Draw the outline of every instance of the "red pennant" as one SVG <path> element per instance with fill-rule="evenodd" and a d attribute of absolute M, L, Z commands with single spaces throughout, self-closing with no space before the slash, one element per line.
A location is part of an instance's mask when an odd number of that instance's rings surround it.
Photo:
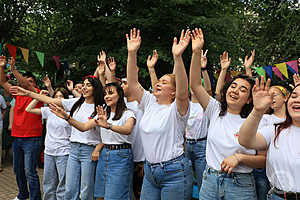
<path fill-rule="evenodd" d="M 6 44 L 6 48 L 7 47 L 11 57 L 13 57 L 16 61 L 16 50 L 17 50 L 16 46 L 10 45 L 11 44 Z"/>
<path fill-rule="evenodd" d="M 60 62 L 59 61 L 60 57 L 58 56 L 53 56 L 54 61 L 55 59 L 57 70 L 61 69 L 60 68 Z"/>

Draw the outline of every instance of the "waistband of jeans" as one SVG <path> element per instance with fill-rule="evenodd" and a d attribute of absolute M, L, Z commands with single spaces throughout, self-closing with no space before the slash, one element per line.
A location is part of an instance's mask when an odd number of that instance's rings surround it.
<path fill-rule="evenodd" d="M 203 137 L 205 138 L 192 139 L 188 139 L 187 137 L 186 141 L 189 142 L 198 142 L 202 141 L 207 140 L 207 137 Z"/>
<path fill-rule="evenodd" d="M 221 175 L 226 177 L 227 178 L 232 178 L 236 176 L 243 175 L 252 175 L 253 173 L 254 172 L 247 173 L 235 172 L 231 172 L 231 174 L 227 174 L 226 172 L 215 170 L 209 167 L 207 167 L 207 169 L 206 169 L 208 174 L 214 174 L 220 176 L 221 176 Z"/>
<path fill-rule="evenodd" d="M 183 154 L 175 158 L 171 159 L 170 160 L 156 163 L 151 163 L 146 160 L 145 163 L 150 166 L 152 167 L 155 166 L 162 166 L 169 165 L 175 162 L 183 159 L 184 157 L 184 152 Z"/>
<path fill-rule="evenodd" d="M 300 193 L 294 192 L 287 192 L 279 189 L 275 187 L 273 189 L 274 194 L 284 199 L 290 200 L 289 199 L 293 200 L 295 199 L 299 200 L 298 199 L 300 200 Z"/>
<path fill-rule="evenodd" d="M 105 144 L 104 147 L 110 150 L 114 150 L 125 149 L 129 149 L 131 148 L 131 144 L 127 143 L 122 143 L 124 144 Z"/>

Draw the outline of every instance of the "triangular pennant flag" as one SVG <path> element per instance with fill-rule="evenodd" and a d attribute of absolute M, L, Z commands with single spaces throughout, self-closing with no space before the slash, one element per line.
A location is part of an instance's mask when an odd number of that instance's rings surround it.
<path fill-rule="evenodd" d="M 297 60 L 293 60 L 295 61 L 290 61 L 285 63 L 291 68 L 294 69 L 295 73 L 299 74 L 298 73 L 298 65 Z"/>
<path fill-rule="evenodd" d="M 70 70 L 69 67 L 69 66 L 68 62 L 64 62 L 64 71 L 67 72 Z"/>
<path fill-rule="evenodd" d="M 60 57 L 58 56 L 53 56 L 54 61 L 55 59 L 57 70 L 61 69 L 60 68 L 60 62 L 59 61 Z"/>
<path fill-rule="evenodd" d="M 282 74 L 278 68 L 274 66 L 273 65 L 272 69 L 277 77 L 279 77 L 282 81 L 283 79 L 283 78 Z"/>
<path fill-rule="evenodd" d="M 0 57 L 2 54 L 2 44 L 0 42 Z"/>
<path fill-rule="evenodd" d="M 288 76 L 287 67 L 286 63 L 278 63 L 280 64 L 275 64 L 275 65 L 284 76 L 288 79 Z"/>
<path fill-rule="evenodd" d="M 230 74 L 231 73 L 226 73 L 225 80 L 226 82 L 230 82 L 231 79 Z"/>
<path fill-rule="evenodd" d="M 26 63 L 28 64 L 28 63 L 29 49 L 23 48 L 20 47 L 23 57 Z"/>
<path fill-rule="evenodd" d="M 272 79 L 272 66 L 264 66 L 263 68 L 268 76 Z"/>
<path fill-rule="evenodd" d="M 35 51 L 36 54 L 40 63 L 42 66 L 43 68 L 44 66 L 44 53 L 43 52 Z"/>
<path fill-rule="evenodd" d="M 16 46 L 10 45 L 11 44 L 6 44 L 6 48 L 7 47 L 11 57 L 14 57 L 12 58 L 16 59 L 16 50 L 17 50 Z"/>
<path fill-rule="evenodd" d="M 296 72 L 293 68 L 288 65 L 287 64 L 287 69 L 294 74 L 296 74 Z"/>
<path fill-rule="evenodd" d="M 263 76 L 265 81 L 266 81 L 266 73 L 263 67 L 258 67 L 254 68 L 258 75 L 259 74 L 261 76 Z"/>

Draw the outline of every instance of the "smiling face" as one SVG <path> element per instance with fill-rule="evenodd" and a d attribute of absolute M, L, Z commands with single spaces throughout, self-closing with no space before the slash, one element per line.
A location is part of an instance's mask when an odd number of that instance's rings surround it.
<path fill-rule="evenodd" d="M 119 99 L 119 94 L 118 96 L 117 88 L 113 86 L 109 86 L 105 88 L 104 97 L 105 103 L 106 101 L 107 106 L 111 107 L 115 107 L 116 106 Z"/>
<path fill-rule="evenodd" d="M 300 120 L 300 86 L 299 86 L 295 88 L 292 93 L 288 100 L 287 105 L 289 114 L 291 117 L 294 123 L 296 120 L 299 124 Z"/>
<path fill-rule="evenodd" d="M 80 94 L 82 94 L 82 90 L 83 84 L 81 83 L 77 83 L 74 88 L 74 90 L 78 92 Z"/>
<path fill-rule="evenodd" d="M 64 96 L 62 92 L 58 91 L 57 91 L 54 96 L 54 98 L 64 99 Z"/>
<path fill-rule="evenodd" d="M 89 79 L 85 79 L 83 84 L 82 93 L 84 98 L 86 98 L 93 97 L 93 93 L 94 89 L 92 85 L 88 80 Z"/>
<path fill-rule="evenodd" d="M 273 102 L 272 100 L 271 108 L 274 110 L 280 109 L 284 106 L 285 106 L 286 97 L 283 94 L 279 88 L 275 87 L 271 87 L 270 91 L 268 92 L 273 93 L 274 93 Z"/>
<path fill-rule="evenodd" d="M 169 75 L 163 75 L 156 84 L 154 90 L 153 95 L 158 99 L 171 100 L 173 101 L 175 97 L 176 91 L 176 90 L 173 78 Z"/>
<path fill-rule="evenodd" d="M 246 80 L 241 78 L 238 78 L 232 82 L 228 89 L 226 93 L 226 100 L 228 107 L 228 109 L 232 110 L 234 112 L 240 112 L 243 106 L 251 101 L 250 95 L 251 87 L 250 83 Z"/>

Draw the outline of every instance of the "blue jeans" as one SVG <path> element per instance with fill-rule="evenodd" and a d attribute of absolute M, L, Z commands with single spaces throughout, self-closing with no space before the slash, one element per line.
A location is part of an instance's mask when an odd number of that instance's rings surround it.
<path fill-rule="evenodd" d="M 284 200 L 284 199 L 272 193 L 270 194 L 268 194 L 267 197 L 268 200 Z"/>
<path fill-rule="evenodd" d="M 106 148 L 103 148 L 97 164 L 95 186 L 95 197 L 104 197 L 105 200 L 132 200 L 132 187 L 133 165 L 133 159 L 132 150 L 128 149 L 110 150 Z"/>
<path fill-rule="evenodd" d="M 31 138 L 15 138 L 12 145 L 13 151 L 13 155 L 14 171 L 16 175 L 16 179 L 19 190 L 18 198 L 22 200 L 30 197 L 31 200 L 41 200 L 41 195 L 39 177 L 36 168 L 40 150 L 40 137 L 33 137 Z M 29 186 L 29 193 L 28 191 L 27 182 Z"/>
<path fill-rule="evenodd" d="M 253 174 L 254 174 L 256 189 L 257 195 L 257 199 L 260 200 L 267 200 L 267 196 L 268 192 L 270 189 L 270 185 L 268 179 L 266 175 L 266 170 L 264 169 L 254 169 Z"/>
<path fill-rule="evenodd" d="M 191 162 L 183 155 L 169 161 L 164 162 L 155 164 L 151 164 L 146 161 L 144 167 L 144 178 L 142 188 L 141 196 L 141 200 L 172 200 L 176 199 L 185 200 L 190 200 L 192 196 L 192 184 L 193 178 Z"/>
<path fill-rule="evenodd" d="M 209 168 L 207 167 L 204 172 L 203 175 L 202 187 L 201 187 L 199 196 L 199 200 L 257 200 L 256 194 L 255 183 L 254 177 L 252 173 L 233 173 L 229 175 Z"/>
<path fill-rule="evenodd" d="M 79 194 L 82 200 L 94 200 L 94 177 L 95 173 L 96 163 L 91 160 L 91 156 L 95 146 L 78 143 L 71 143 L 71 147 L 67 165 L 66 174 L 66 185 L 65 200 L 79 200 Z"/>
<path fill-rule="evenodd" d="M 43 187 L 43 193 L 44 191 L 43 199 L 52 200 L 62 200 L 64 199 L 65 189 L 65 179 L 67 163 L 68 159 L 68 155 L 62 156 L 55 156 L 49 155 L 45 153 L 44 156 L 44 166 Z"/>
<path fill-rule="evenodd" d="M 202 183 L 202 176 L 206 166 L 206 141 L 208 140 L 202 140 L 202 141 L 195 142 L 197 141 L 186 141 L 186 152 L 187 158 L 191 160 L 194 171 L 195 169 L 197 182 L 200 190 Z"/>

